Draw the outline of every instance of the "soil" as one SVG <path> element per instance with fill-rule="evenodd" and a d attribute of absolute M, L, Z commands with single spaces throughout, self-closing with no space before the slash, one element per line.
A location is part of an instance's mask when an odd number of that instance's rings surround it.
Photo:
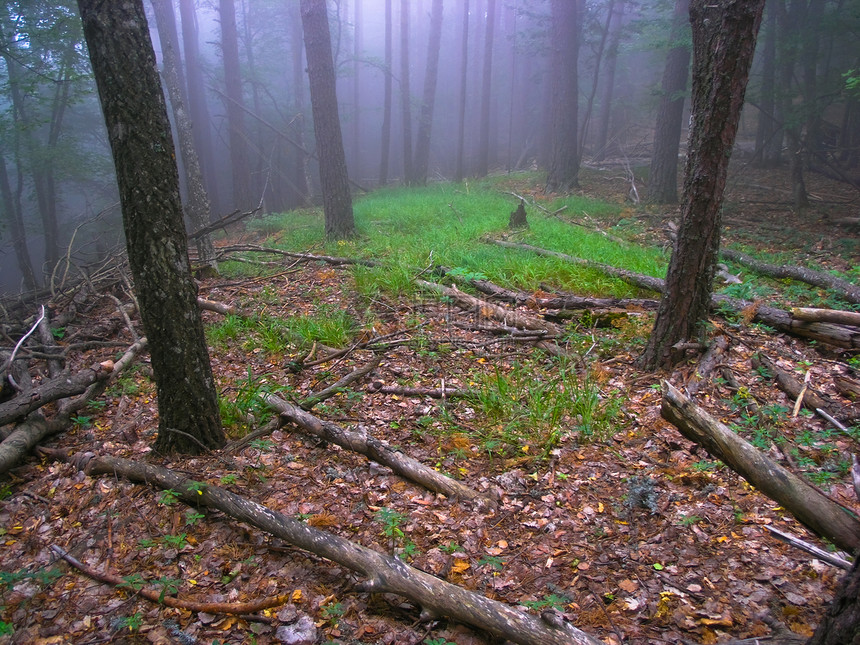
<path fill-rule="evenodd" d="M 833 595 L 842 572 L 771 537 L 768 525 L 828 549 L 786 512 L 687 440 L 659 416 L 661 378 L 682 386 L 696 372 L 696 353 L 673 373 L 640 373 L 633 364 L 650 325 L 647 315 L 634 324 L 589 330 L 578 351 L 604 401 L 621 398 L 622 407 L 607 433 L 589 438 L 576 429 L 584 420 L 571 414 L 557 420 L 557 445 L 526 444 L 495 452 L 486 442 L 485 416 L 475 401 L 382 394 L 377 386 L 472 387 L 479 373 L 508 372 L 515 361 L 548 368 L 552 360 L 520 342 L 465 328 L 475 316 L 429 298 L 421 303 L 382 297 L 367 302 L 355 291 L 348 268 L 303 262 L 262 278 L 207 279 L 201 283 L 201 296 L 281 318 L 314 311 L 325 305 L 373 314 L 372 335 L 387 335 L 381 364 L 369 377 L 313 409 L 319 417 L 366 432 L 478 489 L 504 491 L 499 509 L 484 511 L 427 491 L 356 454 L 315 440 L 289 425 L 240 448 L 200 457 L 169 459 L 151 452 L 157 425 L 155 394 L 145 360 L 49 445 L 58 448 L 145 460 L 176 469 L 196 480 L 223 486 L 286 514 L 380 551 L 397 554 L 413 566 L 490 597 L 536 612 L 554 605 L 571 623 L 609 643 L 717 642 L 725 639 L 764 637 L 779 623 L 801 638 L 810 635 Z M 15 627 L 0 643 L 271 643 L 286 642 L 483 644 L 495 641 L 465 625 L 419 619 L 420 609 L 397 596 L 356 592 L 353 573 L 214 512 L 190 510 L 148 487 L 109 477 L 89 478 L 72 466 L 32 456 L 2 480 L 0 618 Z M 794 402 L 749 366 L 751 355 L 759 350 L 802 378 L 810 371 L 810 386 L 852 411 L 858 404 L 840 397 L 833 378 L 857 378 L 849 352 L 715 318 L 714 333 L 726 333 L 731 343 L 722 365 L 741 383 L 733 389 L 724 378 L 709 378 L 695 400 L 787 467 L 813 478 L 831 497 L 860 513 L 846 464 L 860 451 L 858 440 L 807 414 L 790 415 Z M 837 220 L 858 216 L 858 191 L 814 175 L 808 177 L 814 205 L 802 213 L 792 209 L 784 173 L 735 166 L 727 198 L 725 244 L 774 252 L 775 257 L 817 268 L 848 270 L 860 265 L 858 237 Z M 272 350 L 241 336 L 217 343 L 211 361 L 223 399 L 245 401 L 244 431 L 260 427 L 268 413 L 253 395 L 267 388 L 299 401 L 370 361 L 375 354 L 365 348 L 297 371 L 296 362 L 313 363 L 320 350 Z M 151 603 L 131 591 L 100 584 L 56 560 L 50 546 L 60 546 L 94 568 L 122 576 L 139 575 L 167 593 L 187 600 L 241 602 L 288 594 L 289 604 L 253 615 L 210 615 Z M 666 244 L 666 225 L 677 209 L 630 204 L 619 221 L 592 221 L 582 214 L 570 215 L 575 222 L 634 236 L 642 242 Z M 78 304 L 78 318 L 66 325 L 61 345 L 91 337 L 133 342 L 113 304 L 95 298 Z M 626 200 L 631 186 L 622 170 L 583 169 L 582 192 L 617 201 Z M 113 348 L 69 354 L 69 370 L 115 357 Z M 511 177 L 510 191 L 547 200 L 536 187 Z M 224 317 L 206 310 L 206 323 L 218 325 Z M 239 232 L 224 244 L 248 238 Z"/>

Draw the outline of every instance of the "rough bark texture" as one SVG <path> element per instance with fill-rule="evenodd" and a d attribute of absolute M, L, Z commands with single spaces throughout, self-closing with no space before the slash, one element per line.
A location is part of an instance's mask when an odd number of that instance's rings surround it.
<path fill-rule="evenodd" d="M 721 460 L 763 493 L 783 506 L 814 533 L 831 541 L 840 548 L 853 553 L 860 547 L 860 521 L 795 475 L 769 459 L 727 427 L 696 406 L 693 401 L 668 383 L 664 383 L 664 393 L 661 411 L 663 418 L 675 425 L 684 436 L 706 448 L 711 455 Z"/>
<path fill-rule="evenodd" d="M 468 58 L 469 26 L 469 0 L 462 0 L 461 51 L 460 84 L 458 100 L 458 132 L 456 166 L 454 180 L 456 182 L 461 182 L 465 175 L 465 166 L 464 159 L 466 112 L 468 88 Z"/>
<path fill-rule="evenodd" d="M 677 189 L 678 155 L 681 135 L 690 58 L 690 49 L 686 42 L 678 42 L 682 39 L 686 40 L 687 22 L 690 0 L 676 0 L 670 41 L 675 44 L 668 52 L 662 80 L 660 104 L 657 113 L 653 150 L 648 181 L 648 201 L 652 203 L 671 204 L 677 203 L 678 199 Z"/>
<path fill-rule="evenodd" d="M 393 93 L 393 71 L 392 0 L 385 0 L 385 34 L 384 38 L 385 58 L 385 70 L 382 129 L 381 134 L 381 149 L 379 179 L 379 183 L 382 187 L 387 184 L 389 167 L 391 131 L 391 120 Z"/>
<path fill-rule="evenodd" d="M 860 645 L 860 552 L 855 557 L 853 567 L 843 580 L 842 585 L 836 595 L 807 645 Z"/>
<path fill-rule="evenodd" d="M 719 246 L 721 221 L 720 212 L 730 156 L 737 129 L 756 38 L 765 0 L 692 0 L 690 10 L 693 38 L 693 120 L 684 181 L 685 196 L 679 232 L 667 272 L 666 287 L 651 335 L 640 362 L 645 369 L 670 366 L 677 358 L 671 349 L 677 342 L 696 338 L 708 314 Z"/>
<path fill-rule="evenodd" d="M 774 168 L 780 166 L 782 159 L 782 128 L 775 118 L 776 112 L 776 12 L 772 5 L 765 9 L 765 38 L 764 45 L 761 49 L 762 60 L 761 65 L 761 83 L 758 93 L 758 118 L 754 156 L 753 161 L 756 166 L 763 168 Z"/>
<path fill-rule="evenodd" d="M 194 453 L 222 446 L 225 440 L 200 312 L 196 303 L 197 289 L 191 275 L 179 193 L 179 183 L 169 123 L 156 67 L 142 0 L 120 0 L 109 3 L 98 0 L 78 0 L 115 164 L 129 258 L 143 325 L 150 342 L 150 355 L 157 388 L 159 415 L 159 433 L 155 445 L 158 450 Z"/>
<path fill-rule="evenodd" d="M 582 0 L 551 0 L 552 22 L 552 57 L 551 144 L 550 158 L 547 176 L 547 192 L 565 192 L 577 187 L 579 166 L 578 151 L 578 61 L 581 7 Z"/>
<path fill-rule="evenodd" d="M 174 118 L 187 187 L 187 214 L 193 231 L 201 230 L 210 223 L 211 210 L 209 197 L 204 185 L 201 167 L 192 132 L 192 123 L 186 108 L 186 102 L 183 89 L 184 81 L 180 73 L 181 68 L 178 58 L 178 35 L 176 30 L 175 17 L 171 0 L 152 0 L 162 52 L 164 78 Z M 216 268 L 214 248 L 210 234 L 204 234 L 195 239 L 199 261 Z"/>
<path fill-rule="evenodd" d="M 413 175 L 414 183 L 424 186 L 427 182 L 432 127 L 438 72 L 438 65 L 441 41 L 443 10 L 442 0 L 433 0 L 427 55 L 427 62 L 423 98 L 419 118 L 414 161 L 413 166 Z"/>
<path fill-rule="evenodd" d="M 26 231 L 20 209 L 16 205 L 9 180 L 5 159 L 0 154 L 0 197 L 5 215 L 4 219 L 9 229 L 18 266 L 21 273 L 25 290 L 36 290 L 37 283 L 27 243 Z"/>
<path fill-rule="evenodd" d="M 409 0 L 401 0 L 400 7 L 400 79 L 401 111 L 403 155 L 403 180 L 405 184 L 411 183 L 413 175 L 412 166 L 413 151 L 412 146 L 412 127 L 411 102 L 409 50 L 410 40 L 409 18 L 410 12 L 410 5 Z"/>
<path fill-rule="evenodd" d="M 402 561 L 310 526 L 218 487 L 194 482 L 170 470 L 119 458 L 97 458 L 87 463 L 86 472 L 91 476 L 105 474 L 124 477 L 174 491 L 184 501 L 193 506 L 204 506 L 217 509 L 239 521 L 255 526 L 300 548 L 328 559 L 365 576 L 367 580 L 358 587 L 361 591 L 399 594 L 418 604 L 429 616 L 446 616 L 516 643 L 528 645 L 600 645 L 601 641 L 560 620 L 550 623 L 510 606 L 466 590 L 409 566 Z"/>
<path fill-rule="evenodd" d="M 319 159 L 319 170 L 325 216 L 325 230 L 327 238 L 338 239 L 352 236 L 355 232 L 351 196 L 337 103 L 335 73 L 332 56 L 328 17 L 325 0 L 301 0 L 301 14 L 307 59 L 315 137 Z"/>
<path fill-rule="evenodd" d="M 497 0 L 487 0 L 486 27 L 484 47 L 481 98 L 481 106 L 479 128 L 479 143 L 477 155 L 476 172 L 477 177 L 485 177 L 489 172 L 491 103 L 495 99 L 491 96 L 492 84 L 493 49 L 497 5 Z M 576 127 L 576 121 L 574 117 L 574 130 Z M 571 0 L 563 0 L 567 2 Z"/>
<path fill-rule="evenodd" d="M 243 108 L 244 104 L 239 58 L 238 39 L 235 11 L 235 4 L 233 0 L 219 0 L 219 14 L 221 29 L 221 44 L 226 94 L 225 106 L 228 119 L 228 124 L 231 170 L 233 185 L 233 202 L 236 208 L 247 209 L 252 203 L 250 169 L 247 150 Z"/>

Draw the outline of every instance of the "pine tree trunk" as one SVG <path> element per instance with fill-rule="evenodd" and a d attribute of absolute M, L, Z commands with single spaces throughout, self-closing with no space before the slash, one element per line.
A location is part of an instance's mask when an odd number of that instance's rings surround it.
<path fill-rule="evenodd" d="M 326 4 L 325 0 L 301 0 L 301 15 L 305 42 L 312 109 L 319 162 L 320 181 L 323 195 L 326 238 L 337 239 L 349 237 L 355 234 L 352 204 L 335 88 L 336 80 L 331 48 L 331 39 Z"/>
<path fill-rule="evenodd" d="M 381 187 L 388 183 L 388 176 L 390 153 L 392 101 L 393 87 L 392 77 L 393 73 L 392 12 L 392 0 L 385 0 L 385 67 L 383 116 L 381 138 L 381 151 L 379 177 L 378 182 Z"/>
<path fill-rule="evenodd" d="M 492 76 L 495 18 L 497 4 L 496 0 L 488 0 L 486 23 L 486 33 L 484 41 L 483 71 L 482 76 L 481 107 L 480 115 L 478 156 L 476 170 L 476 176 L 483 177 L 487 175 L 489 170 L 490 144 L 490 127 L 492 95 Z"/>
<path fill-rule="evenodd" d="M 469 0 L 463 0 L 461 60 L 460 79 L 460 88 L 458 112 L 458 132 L 456 165 L 454 181 L 458 182 L 462 181 L 465 175 L 465 165 L 464 158 L 466 113 L 468 82 L 468 52 L 469 30 Z"/>
<path fill-rule="evenodd" d="M 442 0 L 433 0 L 427 55 L 427 65 L 422 105 L 420 111 L 413 168 L 414 182 L 421 185 L 426 185 L 429 165 L 430 146 L 437 80 L 442 28 L 443 7 Z"/>
<path fill-rule="evenodd" d="M 673 346 L 679 341 L 693 339 L 699 334 L 708 315 L 719 245 L 721 220 L 720 212 L 730 156 L 737 130 L 758 29 L 765 0 L 692 0 L 690 10 L 694 46 L 692 111 L 693 119 L 684 182 L 684 203 L 678 236 L 668 269 L 665 288 L 652 332 L 640 361 L 643 368 L 654 369 L 674 364 L 681 357 L 673 354 Z"/>
<path fill-rule="evenodd" d="M 410 5 L 409 0 L 401 0 L 400 31 L 400 75 L 402 128 L 403 136 L 403 184 L 410 184 L 413 180 L 412 157 L 413 157 L 412 144 L 411 103 L 409 50 L 409 25 Z"/>
<path fill-rule="evenodd" d="M 155 449 L 161 452 L 197 453 L 222 446 L 225 441 L 214 382 L 188 258 L 173 143 L 142 0 L 118 0 L 109 4 L 99 0 L 78 0 L 86 37 L 115 164 L 130 265 L 144 329 L 147 335 L 158 397 L 159 429 Z"/>

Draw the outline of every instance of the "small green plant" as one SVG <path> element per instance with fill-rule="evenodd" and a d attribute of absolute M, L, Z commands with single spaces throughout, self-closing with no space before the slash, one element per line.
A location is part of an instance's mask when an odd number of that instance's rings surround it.
<path fill-rule="evenodd" d="M 707 472 L 719 469 L 723 464 L 719 461 L 700 460 L 692 464 L 692 469 L 699 472 Z"/>
<path fill-rule="evenodd" d="M 401 527 L 405 524 L 406 519 L 404 515 L 387 507 L 383 507 L 376 512 L 375 521 L 382 523 L 382 531 L 385 536 L 394 540 L 399 539 L 404 537 L 404 533 Z"/>
<path fill-rule="evenodd" d="M 157 503 L 167 506 L 175 504 L 179 501 L 179 497 L 176 491 L 170 489 L 166 489 L 161 492 Z"/>
<path fill-rule="evenodd" d="M 92 426 L 93 418 L 92 416 L 82 415 L 76 415 L 78 416 L 73 416 L 69 419 L 78 427 L 83 428 L 88 428 Z"/>
<path fill-rule="evenodd" d="M 324 620 L 326 620 L 332 628 L 336 628 L 340 620 L 344 615 L 346 610 L 342 602 L 335 602 L 324 606 L 321 613 Z"/>
<path fill-rule="evenodd" d="M 165 543 L 175 549 L 180 550 L 187 545 L 187 533 L 183 533 L 176 535 L 166 535 L 163 539 Z"/>
<path fill-rule="evenodd" d="M 14 635 L 14 626 L 10 623 L 0 620 L 0 635 Z"/>
<path fill-rule="evenodd" d="M 544 596 L 543 600 L 529 601 L 525 601 L 520 604 L 534 610 L 539 611 L 551 608 L 559 611 L 563 611 L 565 607 L 570 601 L 570 600 L 556 594 L 550 594 Z"/>
<path fill-rule="evenodd" d="M 698 516 L 694 515 L 688 515 L 690 516 L 685 516 L 680 520 L 679 524 L 683 526 L 691 526 L 699 523 L 703 520 Z"/>
<path fill-rule="evenodd" d="M 166 577 L 168 576 L 163 576 L 152 582 L 162 588 L 159 595 L 158 602 L 162 603 L 166 595 L 172 595 L 178 592 L 179 586 L 182 582 L 181 579 Z"/>
<path fill-rule="evenodd" d="M 143 616 L 139 611 L 129 616 L 116 617 L 110 623 L 112 628 L 116 631 L 121 631 L 127 629 L 132 632 L 137 631 L 143 623 Z"/>
<path fill-rule="evenodd" d="M 220 483 L 224 485 L 232 485 L 236 484 L 237 480 L 237 475 L 233 474 L 228 474 L 220 477 Z"/>
<path fill-rule="evenodd" d="M 443 638 L 426 638 L 423 642 L 424 645 L 456 645 L 456 643 L 449 641 Z"/>
<path fill-rule="evenodd" d="M 456 543 L 452 541 L 445 545 L 440 546 L 440 550 L 444 551 L 445 553 L 452 554 L 456 552 L 462 552 L 464 551 L 463 547 Z"/>
<path fill-rule="evenodd" d="M 205 517 L 205 515 L 198 512 L 193 509 L 188 508 L 185 513 L 185 525 L 195 525 L 199 521 Z"/>
<path fill-rule="evenodd" d="M 501 557 L 497 556 L 489 555 L 481 557 L 477 564 L 480 566 L 490 566 L 494 570 L 498 572 L 502 570 L 504 566 L 504 561 Z"/>
<path fill-rule="evenodd" d="M 142 538 L 138 540 L 138 546 L 142 548 L 151 548 L 157 546 L 159 540 L 151 538 Z"/>

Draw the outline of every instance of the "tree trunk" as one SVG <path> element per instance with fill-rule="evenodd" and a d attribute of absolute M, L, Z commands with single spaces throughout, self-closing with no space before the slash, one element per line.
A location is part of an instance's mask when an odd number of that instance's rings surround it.
<path fill-rule="evenodd" d="M 860 641 L 860 551 L 855 556 L 854 562 L 850 571 L 844 578 L 836 596 L 828 608 L 825 614 L 807 645 L 857 645 Z"/>
<path fill-rule="evenodd" d="M 600 113 L 598 117 L 598 121 L 594 160 L 599 161 L 605 157 L 608 151 L 609 133 L 612 111 L 612 100 L 614 92 L 619 47 L 624 23 L 624 13 L 626 6 L 626 0 L 615 0 L 612 7 L 613 18 L 610 24 L 609 48 L 606 54 L 606 70 L 603 76 L 603 90 L 600 100 Z"/>
<path fill-rule="evenodd" d="M 765 38 L 762 54 L 761 84 L 758 111 L 758 118 L 754 156 L 753 161 L 759 168 L 774 168 L 779 166 L 782 160 L 782 127 L 776 120 L 776 34 L 777 30 L 776 13 L 774 6 L 770 5 L 766 7 Z"/>
<path fill-rule="evenodd" d="M 210 118 L 200 60 L 198 40 L 198 28 L 193 0 L 179 0 L 185 70 L 190 118 L 193 125 L 194 148 L 197 152 L 209 199 L 216 207 L 216 212 L 220 203 L 220 195 L 212 167 L 214 162 Z"/>
<path fill-rule="evenodd" d="M 492 77 L 494 34 L 496 18 L 497 0 L 487 0 L 486 29 L 484 47 L 479 134 L 479 142 L 476 171 L 476 177 L 484 177 L 489 173 L 491 104 L 494 98 L 491 94 L 492 88 Z"/>
<path fill-rule="evenodd" d="M 410 5 L 409 0 L 401 0 L 400 12 L 400 72 L 401 110 L 403 145 L 403 182 L 408 185 L 412 183 L 413 177 L 412 160 L 413 156 L 412 145 L 411 100 L 410 77 L 409 48 L 410 43 L 409 30 Z"/>
<path fill-rule="evenodd" d="M 210 224 L 211 212 L 210 201 L 204 185 L 198 156 L 194 144 L 191 121 L 185 107 L 183 85 L 178 58 L 178 37 L 172 0 L 151 0 L 153 7 L 162 50 L 164 79 L 173 113 L 183 166 L 185 171 L 187 190 L 187 212 L 192 231 L 198 231 Z M 217 271 L 214 246 L 210 235 L 205 234 L 195 238 L 199 261 Z"/>
<path fill-rule="evenodd" d="M 458 99 L 458 132 L 456 164 L 454 182 L 461 182 L 465 176 L 465 161 L 464 163 L 466 113 L 468 82 L 469 4 L 469 0 L 463 0 L 461 30 L 462 28 L 460 60 L 460 91 Z"/>
<path fill-rule="evenodd" d="M 238 39 L 234 0 L 219 0 L 219 13 L 221 29 L 221 43 L 226 94 L 225 106 L 227 115 L 231 168 L 233 187 L 233 203 L 236 208 L 243 209 L 250 207 L 252 203 L 250 173 L 243 108 L 244 104 L 239 58 Z"/>
<path fill-rule="evenodd" d="M 393 39 L 392 0 L 385 0 L 385 68 L 382 127 L 381 138 L 381 149 L 379 179 L 379 185 L 383 186 L 388 183 L 389 161 L 390 157 L 391 121 L 393 94 Z"/>
<path fill-rule="evenodd" d="M 312 109 L 319 161 L 319 168 L 325 216 L 325 230 L 327 239 L 340 239 L 352 236 L 355 232 L 351 197 L 338 110 L 328 17 L 325 0 L 301 0 L 302 23 L 306 49 Z"/>
<path fill-rule="evenodd" d="M 222 446 L 225 441 L 214 382 L 187 253 L 187 240 L 183 226 L 178 176 L 169 122 L 157 72 L 142 0 L 123 0 L 107 4 L 99 0 L 78 0 L 86 38 L 115 164 L 129 259 L 143 325 L 149 339 L 151 361 L 157 388 L 160 430 L 154 447 L 161 452 L 195 453 Z"/>
<path fill-rule="evenodd" d="M 414 183 L 421 185 L 426 185 L 429 165 L 430 146 L 438 71 L 438 66 L 441 41 L 443 10 L 442 0 L 433 0 L 427 55 L 427 63 L 422 104 L 419 119 L 414 162 L 413 167 Z"/>
<path fill-rule="evenodd" d="M 692 0 L 690 10 L 693 38 L 693 120 L 684 181 L 685 198 L 679 231 L 667 273 L 666 286 L 652 332 L 640 361 L 643 368 L 651 370 L 672 364 L 681 357 L 673 356 L 672 345 L 696 337 L 708 315 L 720 238 L 720 213 L 731 152 L 737 130 L 764 0 Z"/>
<path fill-rule="evenodd" d="M 293 108 L 294 113 L 292 130 L 296 145 L 293 173 L 293 187 L 296 192 L 297 203 L 305 205 L 310 203 L 311 190 L 308 172 L 308 159 L 310 155 L 304 148 L 306 121 L 304 117 L 305 111 L 305 83 L 303 57 L 304 50 L 301 19 L 299 7 L 294 3 L 290 3 L 289 8 L 292 31 L 291 36 Z"/>
<path fill-rule="evenodd" d="M 690 0 L 676 0 L 670 41 L 675 45 L 668 52 L 662 80 L 660 104 L 658 110 L 648 184 L 648 201 L 657 204 L 674 204 L 678 202 L 677 185 L 679 147 L 681 136 L 690 57 L 690 50 L 688 46 L 677 41 L 684 39 L 688 29 L 687 22 Z"/>
<path fill-rule="evenodd" d="M 25 290 L 32 291 L 38 287 L 27 243 L 26 232 L 20 210 L 18 209 L 14 199 L 8 175 L 5 158 L 0 153 L 0 198 L 5 216 L 5 220 L 11 234 L 13 247 Z"/>
<path fill-rule="evenodd" d="M 552 50 L 551 149 L 546 188 L 547 192 L 566 192 L 578 187 L 578 175 L 579 167 L 577 133 L 578 125 L 578 62 L 581 12 L 582 0 L 551 0 L 552 30 L 551 42 Z"/>

